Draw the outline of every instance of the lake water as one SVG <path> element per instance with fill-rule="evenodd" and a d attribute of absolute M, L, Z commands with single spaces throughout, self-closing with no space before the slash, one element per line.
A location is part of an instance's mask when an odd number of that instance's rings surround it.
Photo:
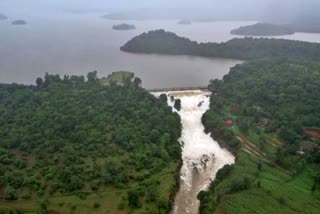
<path fill-rule="evenodd" d="M 186 56 L 175 56 L 132 54 L 121 52 L 118 48 L 133 37 L 147 31 L 161 28 L 200 42 L 223 42 L 235 37 L 229 33 L 231 29 L 244 25 L 250 24 L 254 22 L 226 22 L 194 23 L 190 25 L 177 25 L 178 20 L 166 21 L 128 21 L 127 23 L 136 25 L 137 29 L 132 31 L 115 31 L 111 29 L 112 25 L 122 23 L 121 21 L 117 21 L 102 19 L 96 14 L 81 14 L 77 15 L 64 13 L 54 14 L 50 14 L 38 16 L 23 16 L 29 24 L 25 26 L 14 26 L 10 24 L 10 20 L 0 22 L 0 82 L 5 83 L 13 82 L 31 84 L 38 77 L 43 77 L 45 72 L 62 75 L 69 74 L 84 75 L 88 72 L 98 70 L 100 76 L 105 76 L 111 72 L 123 70 L 131 71 L 143 79 L 143 86 L 147 88 L 201 86 L 207 85 L 210 79 L 221 78 L 228 72 L 230 67 L 242 62 L 238 60 L 224 59 L 214 59 Z M 309 41 L 320 42 L 320 34 L 299 34 L 287 36 L 285 38 Z"/>

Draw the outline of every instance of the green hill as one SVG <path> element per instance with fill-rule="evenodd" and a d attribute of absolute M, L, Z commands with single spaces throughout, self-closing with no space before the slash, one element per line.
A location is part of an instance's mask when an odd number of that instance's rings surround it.
<path fill-rule="evenodd" d="M 270 36 L 289 35 L 294 34 L 294 31 L 287 27 L 283 26 L 266 23 L 257 23 L 257 24 L 245 26 L 235 29 L 231 31 L 231 34 L 237 35 L 252 36 Z"/>
<path fill-rule="evenodd" d="M 208 57 L 229 58 L 244 60 L 249 60 L 265 58 L 276 58 L 283 57 L 317 61 L 320 60 L 320 43 L 313 43 L 280 39 L 251 38 L 233 39 L 223 43 L 198 43 L 186 38 L 177 36 L 176 34 L 162 30 L 156 30 L 145 33 L 133 38 L 120 48 L 123 51 L 138 53 L 150 53 L 179 55 L 188 55 Z"/>
<path fill-rule="evenodd" d="M 318 97 L 320 93 L 320 65 L 308 62 L 279 59 L 275 60 L 261 60 L 246 63 L 233 67 L 228 75 L 224 76 L 223 80 L 217 80 L 211 81 L 210 88 L 214 94 L 211 98 L 211 108 L 202 118 L 207 131 L 212 131 L 212 136 L 236 155 L 237 161 L 233 167 L 227 167 L 219 172 L 217 178 L 212 184 L 209 191 L 200 193 L 201 204 L 200 213 L 258 213 L 318 213 L 320 209 L 320 140 L 319 136 L 320 130 L 320 103 Z M 233 120 L 233 126 L 229 127 L 225 124 L 225 120 Z M 315 134 L 311 136 L 306 130 L 312 127 Z"/>

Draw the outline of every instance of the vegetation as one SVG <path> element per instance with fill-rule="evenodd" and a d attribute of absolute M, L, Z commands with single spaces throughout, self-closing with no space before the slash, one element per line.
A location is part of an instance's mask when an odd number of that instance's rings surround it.
<path fill-rule="evenodd" d="M 192 24 L 191 20 L 185 19 L 183 19 L 179 21 L 178 24 L 183 25 L 191 25 Z"/>
<path fill-rule="evenodd" d="M 256 24 L 247 26 L 243 26 L 239 28 L 235 29 L 231 31 L 231 34 L 237 35 L 252 36 L 268 36 L 285 35 L 289 35 L 294 34 L 294 31 L 287 27 L 283 26 L 266 23 L 258 23 Z"/>
<path fill-rule="evenodd" d="M 0 21 L 3 20 L 7 20 L 8 18 L 6 15 L 2 14 L 0 14 Z"/>
<path fill-rule="evenodd" d="M 251 38 L 245 38 L 241 39 L 237 38 L 224 43 L 198 43 L 163 30 L 157 30 L 144 33 L 134 38 L 121 47 L 122 52 L 123 51 L 138 53 L 147 53 L 170 54 L 176 55 L 180 54 L 187 55 L 191 55 L 209 57 L 214 57 L 231 58 L 243 60 L 249 60 L 265 58 L 290 58 L 319 61 L 320 59 L 320 44 L 316 43 L 312 43 L 279 39 Z"/>
<path fill-rule="evenodd" d="M 271 59 L 254 61 L 235 66 L 231 69 L 229 74 L 224 76 L 223 80 L 212 80 L 209 87 L 213 92 L 211 99 L 211 108 L 202 118 L 207 131 L 212 131 L 212 136 L 231 150 L 237 157 L 237 163 L 232 167 L 226 167 L 219 171 L 216 179 L 212 184 L 208 192 L 203 192 L 199 194 L 201 205 L 200 209 L 201 213 L 211 213 L 215 210 L 220 212 L 233 213 L 302 213 L 307 211 L 311 213 L 318 213 L 320 209 L 320 166 L 320 140 L 319 136 L 320 130 L 320 103 L 318 98 L 320 94 L 320 64 L 286 59 Z M 306 130 L 312 127 L 316 130 L 314 135 L 308 134 Z M 234 126 L 230 127 L 225 124 L 225 120 L 232 120 Z"/>
<path fill-rule="evenodd" d="M 16 20 L 11 23 L 14 25 L 25 25 L 28 23 L 24 20 Z"/>
<path fill-rule="evenodd" d="M 320 26 L 319 19 L 315 19 L 310 17 L 311 18 L 307 18 L 295 20 L 295 21 L 285 25 L 288 28 L 292 29 L 296 32 L 316 33 L 320 33 Z"/>
<path fill-rule="evenodd" d="M 167 209 L 160 208 L 165 213 L 169 212 L 171 195 L 176 191 L 176 169 L 180 162 L 180 147 L 177 140 L 180 135 L 181 127 L 178 115 L 172 112 L 171 108 L 139 87 L 141 80 L 137 78 L 117 84 L 111 81 L 107 86 L 100 84 L 102 80 L 98 79 L 96 72 L 89 72 L 86 79 L 82 76 L 65 76 L 61 78 L 57 75 L 46 74 L 44 79 L 40 78 L 36 79 L 37 86 L 26 86 L 14 84 L 0 84 L 0 211 L 20 209 L 26 211 L 52 210 L 56 212 L 99 213 L 103 210 L 122 214 L 124 209 L 131 209 L 131 213 L 158 213 L 159 208 L 165 201 Z"/>
<path fill-rule="evenodd" d="M 129 84 L 132 80 L 134 77 L 134 73 L 125 71 L 121 71 L 117 72 L 114 72 L 106 77 L 101 78 L 99 81 L 102 84 L 108 86 L 112 84 L 120 85 Z"/>
<path fill-rule="evenodd" d="M 112 28 L 115 30 L 133 30 L 137 28 L 133 25 L 131 25 L 123 23 L 124 24 L 114 25 Z"/>

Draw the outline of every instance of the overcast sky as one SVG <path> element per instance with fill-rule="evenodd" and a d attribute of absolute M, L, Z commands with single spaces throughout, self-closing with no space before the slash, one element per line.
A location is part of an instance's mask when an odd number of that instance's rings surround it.
<path fill-rule="evenodd" d="M 289 13 L 297 14 L 301 13 L 308 14 L 309 10 L 320 11 L 320 0 L 0 0 L 0 13 L 19 12 L 29 12 L 35 10 L 42 11 L 62 9 L 95 9 L 106 10 L 110 8 L 122 9 L 145 8 L 213 8 L 217 11 L 231 14 L 240 11 L 253 11 L 257 13 L 267 13 L 271 14 L 275 11 L 281 11 L 281 13 Z"/>
<path fill-rule="evenodd" d="M 274 3 L 281 4 L 287 4 L 288 6 L 299 3 L 304 4 L 308 4 L 318 2 L 320 0 L 0 0 L 0 4 L 1 8 L 7 8 L 12 6 L 19 7 L 41 7 L 45 6 L 58 7 L 67 7 L 82 8 L 80 7 L 97 8 L 101 7 L 108 8 L 169 8 L 197 8 L 220 7 L 230 7 L 241 6 L 245 7 L 252 6 L 267 6 Z"/>

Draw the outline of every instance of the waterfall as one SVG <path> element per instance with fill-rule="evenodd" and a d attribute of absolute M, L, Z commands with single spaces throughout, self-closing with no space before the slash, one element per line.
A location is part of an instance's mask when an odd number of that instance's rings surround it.
<path fill-rule="evenodd" d="M 172 107 L 173 111 L 177 112 L 181 116 L 182 130 L 182 134 L 179 140 L 182 147 L 182 155 L 183 165 L 181 169 L 180 176 L 181 180 L 180 189 L 176 196 L 173 211 L 174 214 L 198 214 L 199 202 L 197 199 L 197 194 L 202 190 L 206 190 L 214 179 L 218 170 L 227 164 L 233 164 L 235 160 L 233 155 L 225 149 L 221 148 L 219 144 L 210 137 L 210 134 L 205 134 L 203 125 L 201 121 L 202 115 L 209 109 L 210 103 L 210 92 L 206 92 L 199 90 L 193 91 L 164 92 L 168 95 L 168 105 Z M 171 95 L 176 99 L 180 99 L 182 108 L 181 108 L 180 112 L 173 108 L 174 100 L 170 99 Z M 158 97 L 161 93 L 161 92 L 153 94 Z"/>

